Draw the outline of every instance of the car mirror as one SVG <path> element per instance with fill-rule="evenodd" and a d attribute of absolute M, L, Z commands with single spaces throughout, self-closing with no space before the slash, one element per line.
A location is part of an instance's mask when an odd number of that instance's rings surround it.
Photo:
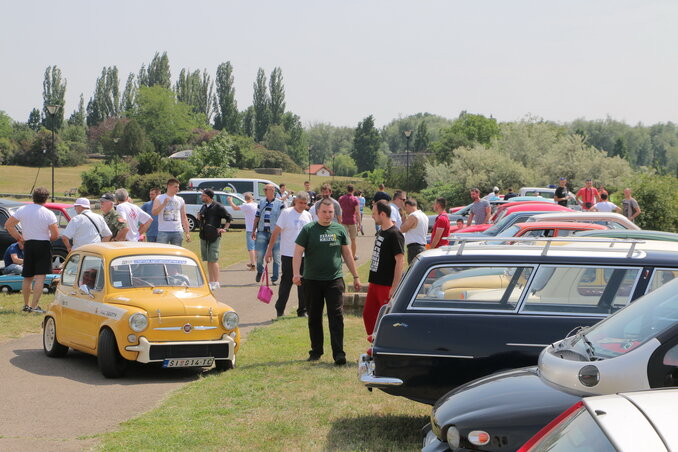
<path fill-rule="evenodd" d="M 95 298 L 94 297 L 89 288 L 86 284 L 83 284 L 79 286 L 79 289 L 81 294 L 90 296 L 91 298 Z"/>

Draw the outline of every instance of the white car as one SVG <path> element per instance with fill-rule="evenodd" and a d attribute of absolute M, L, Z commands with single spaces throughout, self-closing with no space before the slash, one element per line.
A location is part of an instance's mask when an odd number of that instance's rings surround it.
<path fill-rule="evenodd" d="M 186 212 L 190 230 L 193 231 L 198 228 L 197 216 L 203 204 L 201 200 L 201 192 L 195 191 L 180 191 L 177 195 L 182 197 L 186 204 Z M 227 198 L 231 197 L 235 205 L 239 206 L 245 202 L 244 198 L 240 194 L 220 192 L 215 192 L 215 200 L 225 206 L 226 209 L 233 218 L 231 225 L 245 225 L 244 211 L 240 210 L 234 210 L 230 205 Z"/>
<path fill-rule="evenodd" d="M 678 401 L 678 389 L 660 389 L 649 391 L 633 392 L 591 397 L 585 398 L 568 409 L 520 448 L 518 452 L 569 451 L 578 450 L 607 451 L 663 451 L 678 450 L 678 412 L 674 409 Z"/>
<path fill-rule="evenodd" d="M 640 228 L 623 215 L 617 213 L 597 212 L 556 212 L 554 213 L 547 213 L 534 215 L 525 221 L 527 222 L 540 221 L 564 221 L 602 224 L 610 229 L 627 229 L 640 230 Z"/>

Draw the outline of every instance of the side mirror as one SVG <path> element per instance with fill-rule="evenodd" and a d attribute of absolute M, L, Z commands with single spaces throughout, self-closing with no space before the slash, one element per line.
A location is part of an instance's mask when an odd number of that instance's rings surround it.
<path fill-rule="evenodd" d="M 86 295 L 90 296 L 88 297 L 94 298 L 93 294 L 91 293 L 89 287 L 85 284 L 83 284 L 79 286 L 79 290 L 81 294 Z"/>

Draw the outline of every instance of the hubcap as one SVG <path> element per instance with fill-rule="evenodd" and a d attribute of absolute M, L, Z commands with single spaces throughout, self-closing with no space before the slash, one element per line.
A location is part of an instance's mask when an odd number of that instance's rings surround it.
<path fill-rule="evenodd" d="M 47 321 L 45 327 L 45 345 L 48 350 L 52 350 L 55 339 L 55 327 L 53 319 L 49 318 Z"/>

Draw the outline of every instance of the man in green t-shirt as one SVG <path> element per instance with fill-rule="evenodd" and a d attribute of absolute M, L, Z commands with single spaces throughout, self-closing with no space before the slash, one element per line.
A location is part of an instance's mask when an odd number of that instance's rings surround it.
<path fill-rule="evenodd" d="M 354 286 L 357 292 L 361 288 L 350 245 L 350 240 L 342 226 L 332 221 L 334 217 L 334 203 L 329 199 L 323 199 L 317 206 L 318 221 L 310 223 L 303 227 L 297 238 L 293 262 L 293 282 L 297 285 L 302 285 L 307 306 L 309 332 L 311 344 L 308 361 L 318 361 L 323 353 L 323 337 L 322 314 L 326 302 L 333 356 L 336 365 L 346 365 L 346 358 L 343 346 L 344 325 L 343 320 L 343 293 L 345 288 L 342 269 L 342 255 L 354 279 Z M 304 256 L 304 266 L 303 281 L 300 272 L 302 256 Z"/>

